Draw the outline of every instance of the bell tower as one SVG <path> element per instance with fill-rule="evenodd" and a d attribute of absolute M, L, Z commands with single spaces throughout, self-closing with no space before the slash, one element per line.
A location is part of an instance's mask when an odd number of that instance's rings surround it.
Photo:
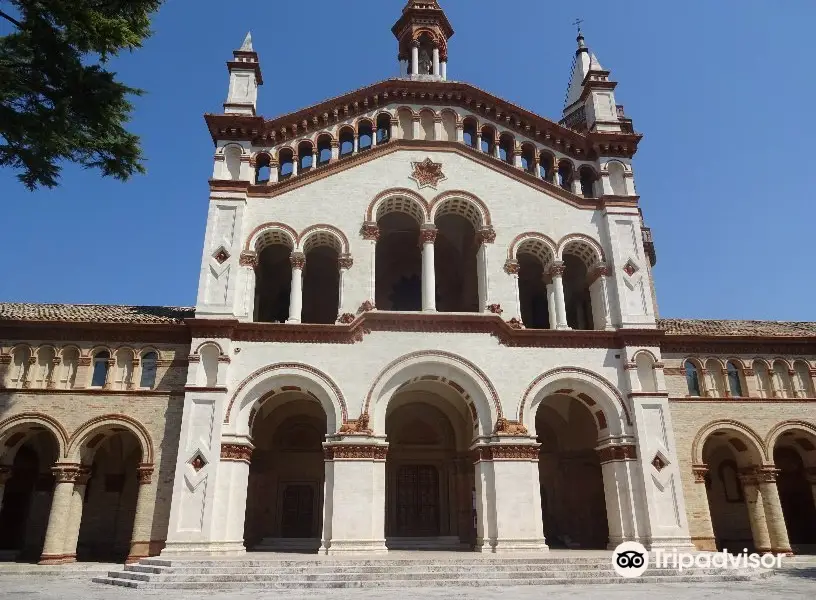
<path fill-rule="evenodd" d="M 455 33 L 444 12 L 436 0 L 409 0 L 396 24 L 391 29 L 398 41 L 399 50 L 398 55 L 401 77 L 416 79 L 447 80 L 448 41 Z"/>

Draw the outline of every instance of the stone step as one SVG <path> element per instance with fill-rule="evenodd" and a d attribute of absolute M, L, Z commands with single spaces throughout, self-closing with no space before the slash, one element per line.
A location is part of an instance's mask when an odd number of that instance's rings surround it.
<path fill-rule="evenodd" d="M 490 578 L 464 578 L 462 579 L 429 579 L 339 580 L 317 581 L 301 580 L 279 581 L 254 581 L 242 582 L 240 586 L 241 590 L 266 589 L 331 589 L 374 588 L 459 587 L 487 587 L 494 586 L 505 587 L 508 579 Z M 738 574 L 730 572 L 720 575 L 670 575 L 644 576 L 637 578 L 627 579 L 617 576 L 591 577 L 591 584 L 658 583 L 700 583 L 718 581 L 743 581 L 755 579 L 757 575 Z M 150 581 L 146 582 L 108 577 L 93 578 L 93 582 L 142 589 L 173 590 L 191 589 L 224 590 L 235 591 L 236 581 L 212 582 L 205 583 L 184 581 L 176 582 Z M 585 585 L 589 583 L 585 578 L 567 577 L 513 579 L 513 585 L 559 585 L 580 584 Z"/>
<path fill-rule="evenodd" d="M 247 568 L 268 567 L 277 568 L 295 566 L 311 567 L 332 566 L 342 568 L 364 566 L 406 566 L 419 564 L 428 565 L 471 565 L 491 568 L 497 565 L 529 564 L 546 565 L 567 564 L 571 565 L 588 564 L 611 564 L 611 555 L 607 557 L 513 557 L 501 558 L 490 556 L 475 558 L 459 558 L 397 559 L 385 558 L 337 559 L 330 557 L 321 560 L 307 559 L 286 560 L 266 559 L 170 559 L 153 558 L 143 559 L 138 564 L 148 566 L 180 568 L 178 567 L 221 568 L 226 566 Z"/>

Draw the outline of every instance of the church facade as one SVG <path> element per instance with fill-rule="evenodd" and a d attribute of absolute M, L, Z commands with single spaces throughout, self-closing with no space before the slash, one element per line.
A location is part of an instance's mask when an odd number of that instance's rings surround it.
<path fill-rule="evenodd" d="M 549 120 L 449 76 L 447 65 L 452 26 L 436 0 L 410 0 L 394 27 L 401 75 L 274 119 L 255 114 L 262 67 L 249 36 L 227 64 L 231 81 L 223 112 L 205 116 L 216 149 L 196 307 L 0 304 L 0 554 L 49 564 L 104 557 L 133 561 L 149 555 L 235 555 L 250 549 L 356 554 L 431 548 L 497 553 L 545 552 L 550 548 L 607 548 L 632 539 L 650 547 L 810 552 L 816 547 L 816 323 L 660 319 L 652 276 L 657 253 L 636 192 L 633 159 L 641 136 L 614 97 L 616 84 L 579 35 L 565 108 L 559 120 Z"/>

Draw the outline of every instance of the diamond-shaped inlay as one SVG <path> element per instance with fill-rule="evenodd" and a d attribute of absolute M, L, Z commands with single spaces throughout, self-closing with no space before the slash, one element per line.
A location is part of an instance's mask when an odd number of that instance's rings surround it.
<path fill-rule="evenodd" d="M 623 266 L 623 270 L 628 276 L 632 276 L 639 270 L 637 266 L 631 259 Z"/>
<path fill-rule="evenodd" d="M 654 458 L 651 463 L 654 468 L 659 472 L 668 465 L 666 463 L 659 454 L 656 454 Z"/>
<path fill-rule="evenodd" d="M 197 453 L 189 463 L 196 472 L 198 472 L 206 466 L 207 462 L 200 453 Z"/>
<path fill-rule="evenodd" d="M 214 255 L 214 259 L 220 264 L 222 264 L 229 259 L 230 255 L 222 245 Z"/>

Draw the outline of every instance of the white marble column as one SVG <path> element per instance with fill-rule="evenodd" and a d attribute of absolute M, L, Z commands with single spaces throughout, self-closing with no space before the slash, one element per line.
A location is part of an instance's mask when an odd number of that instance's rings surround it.
<path fill-rule="evenodd" d="M 299 160 L 299 156 L 295 153 L 292 158 L 292 168 L 291 177 L 296 177 L 298 174 Z"/>
<path fill-rule="evenodd" d="M 437 233 L 437 228 L 427 227 L 420 230 L 420 238 L 422 246 L 422 310 L 428 312 L 436 311 L 435 259 L 434 252 L 434 245 Z"/>
<path fill-rule="evenodd" d="M 353 266 L 353 258 L 348 254 L 343 254 L 338 257 L 339 279 L 338 302 L 338 318 L 346 312 L 345 307 L 345 302 L 344 285 L 347 271 Z"/>
<path fill-rule="evenodd" d="M 242 313 L 248 321 L 254 320 L 254 316 L 256 292 L 256 279 L 257 253 L 253 252 L 242 252 L 239 257 L 239 266 L 241 269 L 244 282 L 243 305 Z"/>
<path fill-rule="evenodd" d="M 62 562 L 72 562 L 76 560 L 76 552 L 82 517 L 85 494 L 90 476 L 90 469 L 82 467 L 74 482 L 66 524 L 63 551 L 65 557 Z"/>
<path fill-rule="evenodd" d="M 447 61 L 442 61 L 440 65 L 440 73 L 441 77 L 443 80 L 447 80 Z"/>
<path fill-rule="evenodd" d="M 555 294 L 555 287 L 551 282 L 546 284 L 546 290 L 548 310 L 549 326 L 551 330 L 557 329 L 557 316 Z"/>
<path fill-rule="evenodd" d="M 80 474 L 80 465 L 75 463 L 65 463 L 55 465 L 52 470 L 56 480 L 42 555 L 38 564 L 60 564 L 65 562 L 64 546 L 66 531 L 74 484 Z"/>
<path fill-rule="evenodd" d="M 409 71 L 409 60 L 399 58 L 400 68 L 400 75 L 401 77 L 405 77 L 408 75 Z"/>
<path fill-rule="evenodd" d="M 608 285 L 607 278 L 610 274 L 610 270 L 605 263 L 600 263 L 595 269 L 592 275 L 596 280 L 592 283 L 597 286 L 597 291 L 593 300 L 599 303 L 599 307 L 594 311 L 602 318 L 602 323 L 595 323 L 595 327 L 607 330 L 614 330 L 611 320 L 611 314 L 608 291 Z"/>
<path fill-rule="evenodd" d="M 320 552 L 328 555 L 388 552 L 385 543 L 385 463 L 388 445 L 381 440 L 360 435 L 349 438 L 334 438 L 324 444 L 325 481 L 323 531 Z"/>
<path fill-rule="evenodd" d="M 567 323 L 564 288 L 563 287 L 563 275 L 565 271 L 564 263 L 560 261 L 553 262 L 549 272 L 552 279 L 552 283 L 554 292 L 556 323 L 556 329 L 563 330 L 570 329 Z"/>
<path fill-rule="evenodd" d="M 290 256 L 290 260 L 292 271 L 289 312 L 288 323 L 300 323 L 302 316 L 302 305 L 303 301 L 302 294 L 302 286 L 303 270 L 305 266 L 306 259 L 304 254 L 299 252 L 293 252 Z"/>
<path fill-rule="evenodd" d="M 434 47 L 433 50 L 432 60 L 433 62 L 433 75 L 438 77 L 440 74 L 440 53 L 438 47 Z"/>
<path fill-rule="evenodd" d="M 548 550 L 543 533 L 538 463 L 538 444 L 528 437 L 509 436 L 505 438 L 493 438 L 489 444 L 480 444 L 474 447 L 478 457 L 476 463 L 477 482 L 477 494 L 484 496 L 477 500 L 477 511 L 487 515 L 485 526 L 480 527 L 476 551 L 495 553 L 540 551 Z"/>
<path fill-rule="evenodd" d="M 374 304 L 376 304 L 376 246 L 379 235 L 379 229 L 376 222 L 367 222 L 362 225 L 361 234 L 363 239 L 367 241 L 370 248 L 369 253 L 370 261 L 370 265 L 368 287 L 368 299 Z"/>
<path fill-rule="evenodd" d="M 418 75 L 419 65 L 419 42 L 415 40 L 411 44 L 411 75 Z"/>
<path fill-rule="evenodd" d="M 331 140 L 331 156 L 330 161 L 334 161 L 338 160 L 339 156 L 339 142 L 336 140 Z"/>
<path fill-rule="evenodd" d="M 132 563 L 156 553 L 151 551 L 152 528 L 155 499 L 155 489 L 151 485 L 154 468 L 152 464 L 140 464 L 137 472 L 139 485 L 129 552 L 126 562 Z"/>

